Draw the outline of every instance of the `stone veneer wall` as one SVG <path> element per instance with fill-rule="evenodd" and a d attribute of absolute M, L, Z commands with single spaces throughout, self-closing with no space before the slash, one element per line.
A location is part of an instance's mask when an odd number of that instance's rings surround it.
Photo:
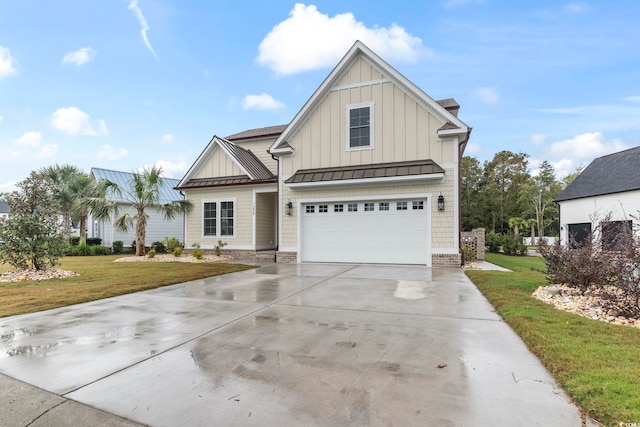
<path fill-rule="evenodd" d="M 461 232 L 461 243 L 465 243 L 476 248 L 477 260 L 485 260 L 485 228 L 478 228 L 473 230 L 470 232 Z"/>
<path fill-rule="evenodd" d="M 457 254 L 432 254 L 432 268 L 461 268 L 461 254 Z"/>

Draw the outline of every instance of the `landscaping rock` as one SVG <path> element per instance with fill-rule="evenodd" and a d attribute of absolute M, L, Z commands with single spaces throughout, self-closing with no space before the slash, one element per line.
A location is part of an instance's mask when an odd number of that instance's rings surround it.
<path fill-rule="evenodd" d="M 0 282 L 13 282 L 36 281 L 49 280 L 55 278 L 65 278 L 79 275 L 77 273 L 69 271 L 57 269 L 36 270 L 34 269 L 26 269 L 24 270 L 14 270 L 0 274 Z"/>

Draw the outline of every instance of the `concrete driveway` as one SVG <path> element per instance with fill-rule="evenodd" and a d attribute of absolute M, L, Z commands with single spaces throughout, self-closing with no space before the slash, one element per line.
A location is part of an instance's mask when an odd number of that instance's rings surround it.
<path fill-rule="evenodd" d="M 0 319 L 0 418 L 3 426 L 68 426 L 85 425 L 126 426 L 138 423 L 155 426 L 266 425 L 511 426 L 582 426 L 581 414 L 512 330 L 505 324 L 461 270 L 405 266 L 302 264 L 298 265 L 268 264 L 261 268 L 44 312 Z"/>

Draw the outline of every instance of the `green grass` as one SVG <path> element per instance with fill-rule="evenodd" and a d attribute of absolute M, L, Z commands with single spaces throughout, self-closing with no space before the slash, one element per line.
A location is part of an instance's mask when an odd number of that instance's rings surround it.
<path fill-rule="evenodd" d="M 511 257 L 489 253 L 486 260 L 514 271 L 512 272 L 482 271 L 467 270 L 467 274 L 500 314 L 538 357 L 559 383 L 581 407 L 588 411 L 592 416 L 607 425 L 616 425 L 620 422 L 640 423 L 640 329 L 610 324 L 585 318 L 559 310 L 532 297 L 531 293 L 539 286 L 547 284 L 544 272 L 544 262 L 539 257 Z"/>
<path fill-rule="evenodd" d="M 56 268 L 77 272 L 79 276 L 62 279 L 54 279 L 47 281 L 25 282 L 0 282 L 0 317 L 35 312 L 149 289 L 254 268 L 253 266 L 219 263 L 146 262 L 132 262 L 116 263 L 112 261 L 123 256 L 89 256 L 87 257 L 64 257 Z M 10 266 L 0 264 L 0 273 L 11 270 Z"/>

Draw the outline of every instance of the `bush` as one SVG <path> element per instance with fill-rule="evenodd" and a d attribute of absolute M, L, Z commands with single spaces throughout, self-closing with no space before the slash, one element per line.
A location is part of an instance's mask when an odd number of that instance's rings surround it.
<path fill-rule="evenodd" d="M 114 241 L 112 244 L 112 249 L 114 254 L 121 254 L 123 249 L 123 242 L 118 240 L 119 241 Z"/>
<path fill-rule="evenodd" d="M 504 240 L 504 236 L 494 231 L 490 231 L 489 233 L 486 233 L 486 244 L 488 251 L 494 253 L 498 253 L 502 247 Z"/>
<path fill-rule="evenodd" d="M 93 255 L 109 255 L 111 252 L 110 248 L 100 245 L 96 245 L 98 246 L 90 246 L 90 254 Z"/>
<path fill-rule="evenodd" d="M 176 257 L 180 257 L 183 253 L 183 248 L 181 247 L 176 247 L 173 251 L 173 255 Z"/>
<path fill-rule="evenodd" d="M 202 260 L 203 258 L 203 253 L 202 249 L 198 248 L 192 250 L 192 256 L 199 260 Z"/>
<path fill-rule="evenodd" d="M 526 255 L 528 250 L 528 246 L 523 243 L 522 238 L 518 237 L 514 235 L 507 235 L 503 237 L 503 250 L 504 254 L 509 255 Z"/>
<path fill-rule="evenodd" d="M 218 240 L 218 242 L 216 246 L 214 248 L 214 252 L 216 256 L 220 256 L 222 247 L 226 246 L 227 244 L 227 243 L 220 240 Z"/>
<path fill-rule="evenodd" d="M 155 257 L 156 253 L 156 252 L 155 248 L 151 248 L 148 252 L 147 255 L 149 259 L 150 257 L 150 259 Z"/>
<path fill-rule="evenodd" d="M 612 241 L 603 242 L 602 224 L 609 222 L 605 220 L 599 223 L 584 242 L 570 245 L 541 246 L 541 253 L 547 267 L 547 278 L 550 283 L 560 283 L 576 289 L 584 294 L 587 290 L 592 291 L 605 300 L 605 306 L 611 314 L 634 318 L 640 317 L 640 237 L 631 233 L 620 231 Z"/>
<path fill-rule="evenodd" d="M 102 239 L 100 238 L 86 238 L 85 241 L 86 245 L 90 246 L 94 246 L 101 245 L 102 243 Z M 80 245 L 80 237 L 70 237 L 69 242 L 72 246 L 76 246 Z"/>
<path fill-rule="evenodd" d="M 165 247 L 167 252 L 172 253 L 174 252 L 176 248 L 184 248 L 184 246 L 180 241 L 180 240 L 174 237 L 168 238 L 170 237 L 164 237 L 166 238 L 162 241 Z"/>
<path fill-rule="evenodd" d="M 162 254 L 167 252 L 167 250 L 163 242 L 157 241 L 152 243 L 152 248 L 156 250 L 154 251 L 159 254 Z"/>
<path fill-rule="evenodd" d="M 472 263 L 476 261 L 477 261 L 477 252 L 474 246 L 463 243 L 461 246 L 461 248 L 463 255 L 463 259 L 465 263 Z"/>

